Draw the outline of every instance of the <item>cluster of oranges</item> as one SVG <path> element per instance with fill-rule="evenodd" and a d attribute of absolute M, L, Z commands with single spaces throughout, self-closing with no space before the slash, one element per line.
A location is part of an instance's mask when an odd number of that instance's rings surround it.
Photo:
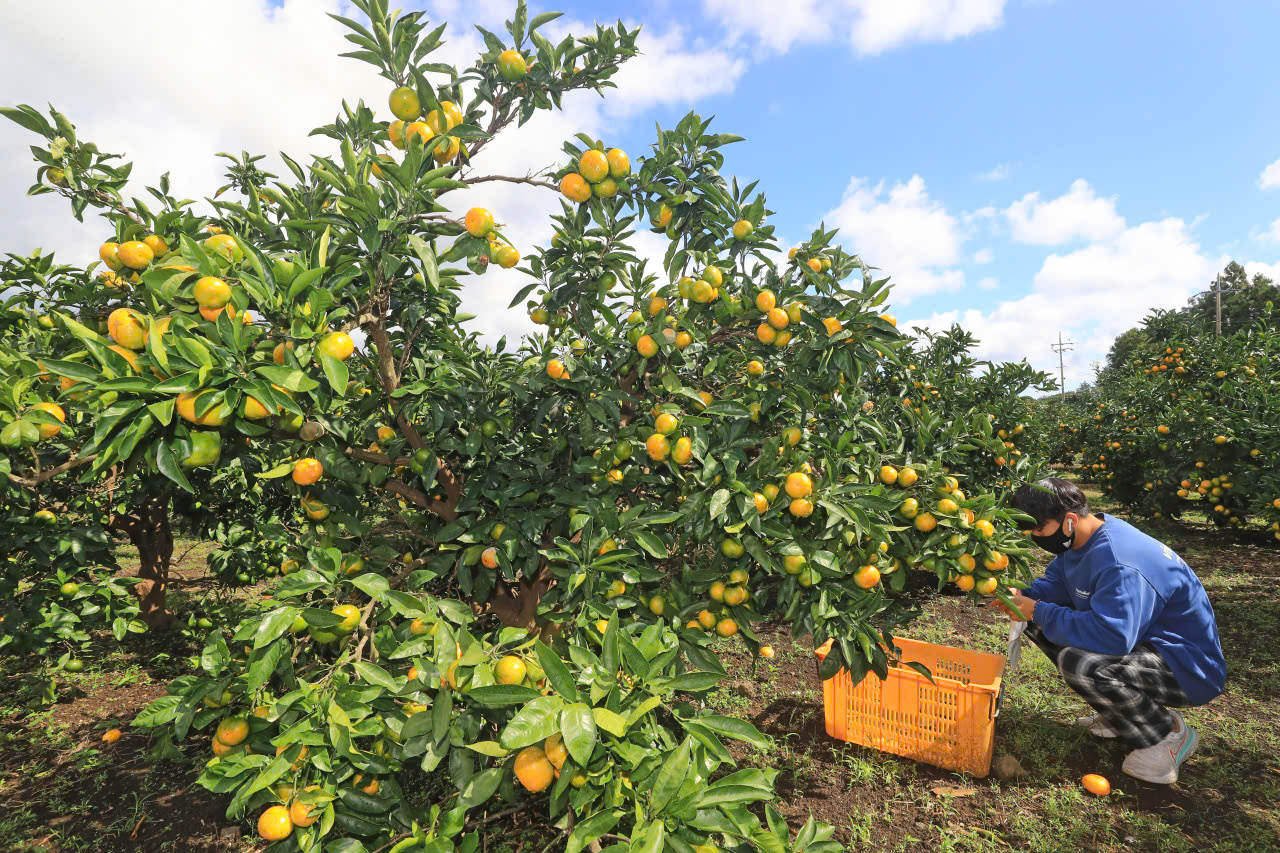
<path fill-rule="evenodd" d="M 425 117 L 419 120 L 422 115 L 422 104 L 418 92 L 408 86 L 401 86 L 392 91 L 389 97 L 389 107 L 396 119 L 388 125 L 388 137 L 393 146 L 403 151 L 411 140 L 417 136 L 425 146 L 438 136 L 442 139 L 433 152 L 434 159 L 441 164 L 452 162 L 462 150 L 460 137 L 448 135 L 448 131 L 452 130 L 463 123 L 463 115 L 457 104 L 451 101 L 440 102 L 439 107 L 429 111 Z M 375 161 L 374 169 L 375 175 L 382 177 Z"/>
<path fill-rule="evenodd" d="M 756 337 L 760 343 L 781 348 L 786 346 L 792 338 L 792 333 L 787 327 L 792 323 L 799 323 L 802 319 L 804 307 L 801 302 L 794 302 L 784 308 L 778 305 L 776 294 L 772 290 L 764 289 L 757 293 L 755 301 L 756 307 L 764 316 L 764 321 L 757 326 Z M 828 333 L 833 335 L 832 326 L 828 325 Z"/>
<path fill-rule="evenodd" d="M 1154 374 L 1171 370 L 1176 375 L 1185 375 L 1188 371 L 1188 366 L 1183 360 L 1184 347 L 1173 348 L 1166 347 L 1164 356 L 1160 358 L 1158 363 L 1144 369 L 1144 374 Z M 1142 362 L 1136 362 L 1139 366 Z"/>
<path fill-rule="evenodd" d="M 560 733 L 557 732 L 546 738 L 541 745 L 535 745 L 524 748 L 516 756 L 513 763 L 513 769 L 517 779 L 526 790 L 535 793 L 546 790 L 554 780 L 559 778 L 564 765 L 570 758 Z M 588 781 L 587 775 L 579 769 L 569 781 L 574 788 L 580 788 L 586 785 Z"/>
<path fill-rule="evenodd" d="M 623 183 L 632 171 L 628 155 L 617 147 L 607 151 L 591 148 L 579 156 L 575 171 L 571 171 L 561 179 L 560 190 L 566 199 L 578 204 L 585 203 L 593 197 L 614 198 L 623 188 Z"/>
<path fill-rule="evenodd" d="M 514 267 L 520 259 L 520 253 L 516 248 L 508 243 L 500 242 L 500 235 L 496 227 L 493 214 L 485 208 L 473 207 L 466 212 L 464 219 L 464 228 L 473 237 L 487 239 L 491 245 L 491 259 L 506 270 Z"/>

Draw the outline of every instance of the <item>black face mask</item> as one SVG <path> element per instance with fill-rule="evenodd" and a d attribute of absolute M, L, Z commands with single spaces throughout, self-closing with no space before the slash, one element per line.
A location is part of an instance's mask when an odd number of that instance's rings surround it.
<path fill-rule="evenodd" d="M 1061 555 L 1072 547 L 1074 539 L 1074 530 L 1068 532 L 1065 526 L 1066 522 L 1065 517 L 1060 523 L 1059 530 L 1051 534 L 1043 536 L 1034 535 L 1030 537 L 1035 544 L 1050 553 L 1056 555 Z"/>

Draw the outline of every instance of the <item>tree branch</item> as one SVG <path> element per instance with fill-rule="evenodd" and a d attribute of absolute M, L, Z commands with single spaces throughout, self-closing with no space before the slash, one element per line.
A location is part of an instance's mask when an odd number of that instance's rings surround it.
<path fill-rule="evenodd" d="M 522 178 L 513 176 L 489 175 L 464 180 L 468 185 L 479 183 L 494 181 L 499 181 L 543 187 L 557 191 L 559 191 L 559 186 L 549 181 L 536 179 L 532 177 L 526 177 Z"/>
<path fill-rule="evenodd" d="M 35 476 L 26 478 L 10 473 L 8 477 L 10 481 L 22 486 L 32 489 L 66 471 L 84 464 L 91 462 L 96 458 L 96 453 L 85 457 L 74 457 L 59 465 L 40 472 Z"/>

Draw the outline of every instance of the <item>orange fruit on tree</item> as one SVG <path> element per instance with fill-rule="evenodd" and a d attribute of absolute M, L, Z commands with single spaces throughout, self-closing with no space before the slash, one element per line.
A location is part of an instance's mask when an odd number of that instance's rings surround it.
<path fill-rule="evenodd" d="M 914 469 L 910 467 L 904 467 L 899 471 L 898 478 L 898 485 L 904 488 L 907 488 L 915 484 L 918 480 L 918 472 Z"/>
<path fill-rule="evenodd" d="M 214 737 L 228 746 L 235 746 L 243 742 L 248 737 L 249 729 L 247 718 L 238 716 L 223 718 L 217 726 Z"/>
<path fill-rule="evenodd" d="M 890 465 L 883 465 L 879 471 L 879 478 L 881 482 L 887 485 L 891 485 L 897 482 L 899 473 L 897 469 Z"/>
<path fill-rule="evenodd" d="M 725 589 L 724 596 L 724 603 L 730 606 L 737 606 L 745 602 L 748 597 L 747 591 L 742 586 L 730 586 Z"/>
<path fill-rule="evenodd" d="M 124 266 L 118 256 L 119 244 L 112 241 L 102 243 L 99 250 L 99 257 L 110 270 L 115 271 L 119 271 Z"/>
<path fill-rule="evenodd" d="M 234 237 L 229 234 L 219 233 L 207 238 L 202 245 L 206 250 L 218 255 L 233 263 L 240 261 L 243 257 L 243 251 Z"/>
<path fill-rule="evenodd" d="M 323 521 L 330 515 L 330 508 L 318 499 L 307 496 L 303 496 L 300 501 L 303 511 L 311 521 Z"/>
<path fill-rule="evenodd" d="M 525 748 L 516 756 L 514 764 L 514 772 L 521 785 L 531 792 L 537 793 L 549 787 L 554 777 L 554 768 L 541 747 L 537 746 L 530 746 Z"/>
<path fill-rule="evenodd" d="M 811 494 L 813 490 L 813 482 L 811 477 L 807 473 L 801 472 L 793 472 L 787 476 L 785 483 L 785 490 L 788 496 L 792 498 L 804 498 Z"/>
<path fill-rule="evenodd" d="M 790 319 L 786 311 L 776 307 L 767 312 L 767 320 L 770 326 L 778 330 L 784 329 L 789 325 Z"/>
<path fill-rule="evenodd" d="M 223 279 L 213 276 L 204 276 L 197 280 L 194 286 L 193 294 L 196 301 L 201 307 L 219 309 L 228 303 L 231 297 L 231 288 Z"/>
<path fill-rule="evenodd" d="M 937 525 L 936 519 L 931 513 L 925 512 L 916 516 L 914 523 L 915 528 L 919 531 L 927 533 L 933 530 Z"/>
<path fill-rule="evenodd" d="M 735 238 L 741 240 L 749 236 L 754 230 L 752 223 L 746 220 L 737 220 L 732 227 L 732 233 Z"/>
<path fill-rule="evenodd" d="M 501 684 L 519 684 L 525 680 L 525 676 L 529 671 L 522 660 L 513 654 L 506 654 L 494 669 L 494 678 Z"/>
<path fill-rule="evenodd" d="M 324 467 L 319 461 L 313 458 L 308 457 L 299 460 L 293 465 L 292 478 L 295 483 L 302 486 L 309 486 L 318 481 L 324 475 Z"/>
<path fill-rule="evenodd" d="M 317 804 L 304 803 L 299 800 L 294 800 L 289 807 L 289 816 L 294 826 L 307 827 L 313 824 L 319 819 L 322 808 Z M 306 787 L 305 791 L 321 790 L 317 784 Z"/>
<path fill-rule="evenodd" d="M 591 186 L 581 174 L 571 173 L 561 179 L 560 192 L 568 199 L 576 203 L 583 203 L 589 200 L 592 194 Z"/>
<path fill-rule="evenodd" d="M 657 616 L 662 616 L 665 609 L 665 602 L 661 595 L 655 595 L 649 599 L 647 605 L 650 612 Z"/>
<path fill-rule="evenodd" d="M 211 750 L 215 757 L 223 757 L 235 748 L 223 743 L 215 737 L 211 737 Z"/>
<path fill-rule="evenodd" d="M 609 176 L 615 180 L 619 180 L 628 176 L 631 171 L 631 166 L 628 155 L 622 150 L 617 148 L 612 148 L 605 154 L 609 169 Z"/>
<path fill-rule="evenodd" d="M 177 397 L 176 404 L 176 409 L 180 417 L 189 422 L 205 426 L 221 426 L 233 414 L 230 408 L 224 401 L 211 407 L 198 418 L 195 413 L 197 401 L 206 395 L 216 393 L 211 389 L 198 392 L 184 392 Z"/>
<path fill-rule="evenodd" d="M 955 500 L 949 498 L 945 498 L 938 501 L 936 507 L 939 512 L 945 514 L 952 514 L 958 511 L 959 507 Z"/>
<path fill-rule="evenodd" d="M 899 507 L 899 512 L 904 518 L 913 519 L 919 514 L 919 504 L 917 498 L 906 498 Z"/>
<path fill-rule="evenodd" d="M 1009 559 L 1007 555 L 998 551 L 993 551 L 989 557 L 983 560 L 983 564 L 986 569 L 993 572 L 1000 571 L 1008 567 L 1009 563 Z"/>
<path fill-rule="evenodd" d="M 397 119 L 388 125 L 388 137 L 393 146 L 402 150 L 406 147 L 406 121 Z"/>
<path fill-rule="evenodd" d="M 888 313 L 879 315 L 882 320 L 891 325 L 896 327 L 897 323 L 897 318 L 893 315 Z"/>
<path fill-rule="evenodd" d="M 360 610 L 352 604 L 340 604 L 331 609 L 332 613 L 340 617 L 341 621 L 332 627 L 333 631 L 344 634 L 352 633 L 358 627 L 360 620 Z"/>
<path fill-rule="evenodd" d="M 723 601 L 726 588 L 726 585 L 721 581 L 717 580 L 710 585 L 708 589 L 708 593 L 709 597 L 716 601 Z"/>
<path fill-rule="evenodd" d="M 968 592 L 973 590 L 975 586 L 975 580 L 973 576 L 968 574 L 961 574 L 953 580 L 963 592 Z"/>
<path fill-rule="evenodd" d="M 524 77 L 528 71 L 527 61 L 519 52 L 513 49 L 508 49 L 501 52 L 497 59 L 497 66 L 500 74 L 505 81 L 514 82 Z"/>
<path fill-rule="evenodd" d="M 280 841 L 290 836 L 293 830 L 293 823 L 288 809 L 281 805 L 276 805 L 268 808 L 260 816 L 257 823 L 258 833 L 265 841 Z"/>
<path fill-rule="evenodd" d="M 578 162 L 578 172 L 588 181 L 592 183 L 598 183 L 609 175 L 609 164 L 605 153 L 595 149 L 590 149 L 581 155 Z"/>
<path fill-rule="evenodd" d="M 668 438 L 660 432 L 655 432 L 646 440 L 646 449 L 651 459 L 658 461 L 666 459 L 670 452 L 670 444 Z"/>
<path fill-rule="evenodd" d="M 719 620 L 716 624 L 715 629 L 718 634 L 723 637 L 729 637 L 735 635 L 738 630 L 738 626 L 735 620 L 729 617 L 726 617 Z"/>
<path fill-rule="evenodd" d="M 963 553 L 957 560 L 958 565 L 961 572 L 968 574 L 972 573 L 976 567 L 976 560 L 970 553 Z"/>
<path fill-rule="evenodd" d="M 874 565 L 863 565 L 856 570 L 854 574 L 854 581 L 857 586 L 864 589 L 869 589 L 877 585 L 880 580 L 880 572 Z"/>
<path fill-rule="evenodd" d="M 789 508 L 789 512 L 796 517 L 807 517 L 812 514 L 814 507 L 813 502 L 806 498 L 798 498 L 791 501 Z"/>
<path fill-rule="evenodd" d="M 995 592 L 999 583 L 995 577 L 986 577 L 977 581 L 975 587 L 976 591 L 985 596 L 992 596 Z"/>
<path fill-rule="evenodd" d="M 460 108 L 452 101 L 441 101 L 438 109 L 430 111 L 426 117 L 426 122 L 432 131 L 437 134 L 450 130 L 462 123 L 463 117 Z"/>
<path fill-rule="evenodd" d="M 455 136 L 448 136 L 444 143 L 437 146 L 433 153 L 433 157 L 437 162 L 442 163 L 449 161 L 457 157 L 461 149 L 461 143 L 459 138 Z"/>
<path fill-rule="evenodd" d="M 676 336 L 675 345 L 678 350 L 682 350 L 691 344 L 693 340 L 691 334 L 685 331 L 681 331 Z"/>
<path fill-rule="evenodd" d="M 788 446 L 795 447 L 800 443 L 803 437 L 803 432 L 801 428 L 797 426 L 793 426 L 785 428 L 781 435 L 782 439 Z"/>
<path fill-rule="evenodd" d="M 654 317 L 669 306 L 665 298 L 658 296 L 653 296 L 650 300 L 647 307 L 647 312 L 650 317 Z"/>
<path fill-rule="evenodd" d="M 147 243 L 137 240 L 131 240 L 119 245 L 117 256 L 123 265 L 136 270 L 145 269 L 154 259 L 154 251 Z"/>
<path fill-rule="evenodd" d="M 549 377 L 554 380 L 558 380 L 567 376 L 568 372 L 563 362 L 557 359 L 551 359 L 546 366 L 546 372 Z"/>
<path fill-rule="evenodd" d="M 764 364 L 758 360 L 751 360 L 747 366 L 747 372 L 753 376 L 759 376 L 763 374 L 765 370 Z"/>
<path fill-rule="evenodd" d="M 672 450 L 672 458 L 677 464 L 684 465 L 689 463 L 692 459 L 692 442 L 690 438 L 686 436 L 681 436 L 676 442 Z"/>
<path fill-rule="evenodd" d="M 503 269 L 510 269 L 516 266 L 520 259 L 520 253 L 515 247 L 508 245 L 502 245 L 497 248 L 493 254 L 494 261 Z"/>
<path fill-rule="evenodd" d="M 464 227 L 471 236 L 479 238 L 486 237 L 494 228 L 494 219 L 492 214 L 487 208 L 473 207 L 466 212 L 464 219 Z"/>
<path fill-rule="evenodd" d="M 812 258 L 805 262 L 810 270 L 816 273 L 821 272 L 822 268 L 821 260 L 816 258 Z"/>
<path fill-rule="evenodd" d="M 424 146 L 437 134 L 424 121 L 412 121 L 405 125 L 404 130 L 405 148 L 409 145 L 412 139 L 418 138 Z"/>
<path fill-rule="evenodd" d="M 842 330 L 842 324 L 840 320 L 834 317 L 825 317 L 822 322 L 829 336 L 834 335 Z"/>
<path fill-rule="evenodd" d="M 704 630 L 710 630 L 715 627 L 717 620 L 714 614 L 710 610 L 704 609 L 697 614 L 697 622 Z"/>
<path fill-rule="evenodd" d="M 108 332 L 111 338 L 118 344 L 130 350 L 138 350 L 144 345 L 146 338 L 146 329 L 141 315 L 131 309 L 117 308 L 111 312 L 108 318 Z"/>
<path fill-rule="evenodd" d="M 980 519 L 974 523 L 974 528 L 983 539 L 991 539 L 994 535 L 994 526 L 988 519 Z"/>
<path fill-rule="evenodd" d="M 670 224 L 673 214 L 672 209 L 665 203 L 661 203 L 656 214 L 652 219 L 654 227 L 665 229 Z"/>
<path fill-rule="evenodd" d="M 640 355 L 645 358 L 650 358 L 656 355 L 658 351 L 658 345 L 651 335 L 646 334 L 640 337 L 636 343 L 636 348 Z"/>
<path fill-rule="evenodd" d="M 655 429 L 660 433 L 664 435 L 669 435 L 677 429 L 679 424 L 679 419 L 675 416 L 669 413 L 659 413 L 655 419 Z"/>
<path fill-rule="evenodd" d="M 778 335 L 777 330 L 771 325 L 767 323 L 762 323 L 757 327 L 756 334 L 757 339 L 762 343 L 768 345 L 774 344 Z"/>
<path fill-rule="evenodd" d="M 394 89 L 390 94 L 388 103 L 391 111 L 399 120 L 408 121 L 418 117 L 421 111 L 421 102 L 417 91 L 408 86 L 401 86 Z"/>
<path fill-rule="evenodd" d="M 344 332 L 337 331 L 327 334 L 318 345 L 319 350 L 340 361 L 345 361 L 354 351 L 354 343 L 350 336 Z"/>
<path fill-rule="evenodd" d="M 768 510 L 769 502 L 765 495 L 759 492 L 755 492 L 752 497 L 753 503 L 758 513 L 763 514 Z"/>
<path fill-rule="evenodd" d="M 756 294 L 755 303 L 758 309 L 763 313 L 767 314 L 777 306 L 777 301 L 775 293 L 769 289 L 765 289 Z"/>
<path fill-rule="evenodd" d="M 31 408 L 48 414 L 62 423 L 66 422 L 66 413 L 60 405 L 50 402 L 35 403 Z M 42 423 L 37 426 L 39 438 L 45 440 L 52 437 L 60 432 L 61 427 L 53 424 Z"/>

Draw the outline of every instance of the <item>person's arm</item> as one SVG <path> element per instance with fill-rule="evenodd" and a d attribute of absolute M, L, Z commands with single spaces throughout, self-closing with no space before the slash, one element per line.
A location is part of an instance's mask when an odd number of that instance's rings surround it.
<path fill-rule="evenodd" d="M 1079 611 L 1043 600 L 1038 601 L 1034 606 L 1032 618 L 1050 642 L 1064 646 L 1073 646 L 1104 654 L 1119 655 L 1128 654 L 1144 635 L 1163 605 L 1153 588 L 1140 573 L 1130 567 L 1118 566 L 1107 572 L 1092 594 L 1091 610 Z"/>
<path fill-rule="evenodd" d="M 1062 606 L 1071 607 L 1071 601 L 1059 560 L 1055 559 L 1048 566 L 1043 576 L 1035 580 L 1029 587 L 1022 591 L 1022 596 L 1038 601 L 1043 601 Z"/>

